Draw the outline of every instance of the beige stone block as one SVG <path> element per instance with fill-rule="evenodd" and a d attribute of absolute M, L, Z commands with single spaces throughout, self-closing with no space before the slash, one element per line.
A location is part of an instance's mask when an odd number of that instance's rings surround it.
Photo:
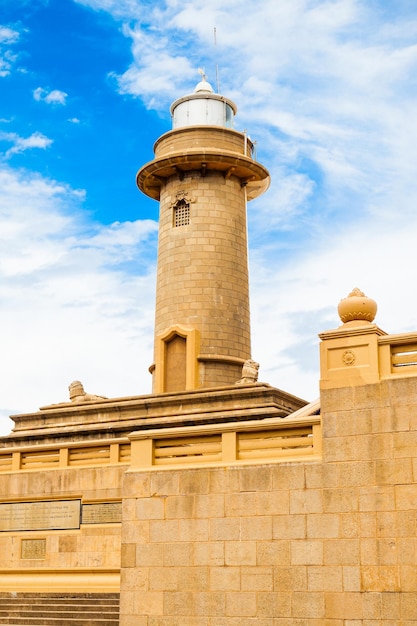
<path fill-rule="evenodd" d="M 257 595 L 257 608 L 256 625 L 258 622 L 259 618 L 274 618 L 285 617 L 287 618 L 291 616 L 291 598 L 292 594 L 289 592 L 259 592 Z"/>
<path fill-rule="evenodd" d="M 417 620 L 417 593 L 402 593 L 400 596 L 400 615 L 403 620 Z"/>
<path fill-rule="evenodd" d="M 216 517 L 224 517 L 225 513 L 225 498 L 223 494 L 209 494 L 207 495 L 199 495 L 195 496 L 194 511 L 194 516 L 199 518 Z"/>
<path fill-rule="evenodd" d="M 319 592 L 305 592 L 295 591 L 292 596 L 292 616 L 300 618 L 323 618 L 325 613 L 325 609 L 324 594 Z"/>
<path fill-rule="evenodd" d="M 225 615 L 228 616 L 251 617 L 255 617 L 257 610 L 257 594 L 253 592 L 225 592 L 226 600 Z"/>
<path fill-rule="evenodd" d="M 400 617 L 400 594 L 396 593 L 381 593 L 381 618 L 388 620 L 398 620 Z"/>
<path fill-rule="evenodd" d="M 415 538 L 411 541 L 401 540 L 394 538 L 383 537 L 377 539 L 377 546 L 379 561 L 380 565 L 397 565 L 399 558 L 399 553 L 401 550 L 403 554 L 409 554 L 413 550 L 415 555 Z"/>
<path fill-rule="evenodd" d="M 150 473 L 128 471 L 129 472 L 123 474 L 123 496 L 127 498 L 145 498 L 150 497 L 151 493 L 150 482 Z"/>
<path fill-rule="evenodd" d="M 183 568 L 151 567 L 148 573 L 148 583 L 150 591 L 177 591 L 179 587 L 179 570 Z"/>
<path fill-rule="evenodd" d="M 307 536 L 309 539 L 330 538 L 334 538 L 339 537 L 340 533 L 339 523 L 340 519 L 339 515 L 333 513 L 331 514 L 313 514 L 306 516 L 307 526 Z"/>
<path fill-rule="evenodd" d="M 352 461 L 354 462 L 342 463 L 337 463 L 339 474 L 339 487 L 345 487 L 364 486 L 375 484 L 376 474 L 376 461 Z"/>
<path fill-rule="evenodd" d="M 376 462 L 376 481 L 378 485 L 385 485 L 408 484 L 413 482 L 413 468 L 412 459 L 407 458 L 405 459 L 394 459 L 396 460 L 388 459 L 380 460 Z"/>
<path fill-rule="evenodd" d="M 216 518 L 209 520 L 210 527 L 209 530 L 211 540 L 214 541 L 223 540 L 221 541 L 238 540 L 240 537 L 240 519 L 237 517 L 233 518 Z"/>
<path fill-rule="evenodd" d="M 241 587 L 241 575 L 239 567 L 226 567 L 212 567 L 210 570 L 210 576 L 209 589 L 215 591 L 239 591 Z"/>
<path fill-rule="evenodd" d="M 120 618 L 120 626 L 148 626 L 148 617 L 144 616 L 141 617 L 136 615 L 126 615 L 121 613 Z"/>
<path fill-rule="evenodd" d="M 194 516 L 194 508 L 195 496 L 181 495 L 176 496 L 170 496 L 166 497 L 165 502 L 165 515 L 167 519 L 189 518 Z"/>
<path fill-rule="evenodd" d="M 198 566 L 192 567 L 175 567 L 176 570 L 180 588 L 187 591 L 193 591 L 197 592 L 208 591 L 210 582 L 210 573 L 208 567 Z"/>
<path fill-rule="evenodd" d="M 125 568 L 130 568 L 135 567 L 136 563 L 136 543 L 130 543 L 128 544 L 122 544 L 121 549 L 121 566 Z"/>
<path fill-rule="evenodd" d="M 212 470 L 209 475 L 210 482 L 209 487 L 211 493 L 229 493 L 238 492 L 240 488 L 240 484 L 239 475 L 240 469 L 231 467 L 233 468 L 224 468 Z"/>
<path fill-rule="evenodd" d="M 343 591 L 354 592 L 361 591 L 361 568 L 358 566 L 342 566 L 343 576 Z"/>
<path fill-rule="evenodd" d="M 363 593 L 345 592 L 341 593 L 337 592 L 325 592 L 325 617 L 329 619 L 341 619 L 345 620 L 350 619 L 363 619 Z"/>
<path fill-rule="evenodd" d="M 381 593 L 376 593 L 371 592 L 363 594 L 363 618 L 370 620 L 372 619 L 379 620 L 381 616 Z"/>
<path fill-rule="evenodd" d="M 383 487 L 375 486 L 376 487 L 360 488 L 359 493 L 359 505 L 360 511 L 378 511 L 395 510 L 395 494 L 394 487 L 388 486 Z"/>
<path fill-rule="evenodd" d="M 122 542 L 127 543 L 145 543 L 149 541 L 150 532 L 149 534 L 150 524 L 147 519 L 146 521 L 139 521 L 123 523 L 122 524 L 121 534 Z"/>
<path fill-rule="evenodd" d="M 151 544 L 138 544 L 136 547 L 136 566 L 145 566 L 160 565 L 163 561 L 164 550 L 164 546 L 162 543 L 158 544 L 155 543 Z"/>
<path fill-rule="evenodd" d="M 121 570 L 121 588 L 122 590 L 121 597 L 124 597 L 125 589 L 128 593 L 132 590 L 136 593 L 149 590 L 149 568 L 145 567 L 137 567 L 133 568 L 125 568 Z M 132 603 L 129 613 L 133 611 L 133 605 Z"/>
<path fill-rule="evenodd" d="M 372 538 L 363 538 L 360 542 L 360 560 L 362 565 L 379 565 L 378 547 L 377 540 Z"/>
<path fill-rule="evenodd" d="M 178 537 L 179 533 L 180 521 L 176 519 L 165 519 L 163 520 L 157 520 L 153 521 L 150 525 L 149 532 L 149 541 L 157 543 L 164 542 L 169 542 Z"/>
<path fill-rule="evenodd" d="M 161 592 L 141 591 L 141 593 L 137 593 L 134 602 L 134 608 L 135 614 L 140 616 L 147 615 L 161 615 L 163 612 L 163 593 Z"/>
<path fill-rule="evenodd" d="M 164 498 L 150 497 L 148 498 L 138 498 L 136 505 L 136 518 L 140 520 L 153 519 L 164 519 Z"/>
<path fill-rule="evenodd" d="M 274 579 L 272 567 L 256 567 L 241 567 L 241 589 L 244 591 L 273 591 L 273 585 Z"/>
<path fill-rule="evenodd" d="M 410 510 L 408 511 L 403 511 L 397 512 L 397 525 L 396 523 L 397 535 L 400 537 L 413 537 L 417 535 L 417 510 Z"/>
<path fill-rule="evenodd" d="M 411 565 L 401 565 L 399 569 L 400 577 L 400 585 L 401 591 L 406 592 L 417 592 L 417 564 Z"/>
<path fill-rule="evenodd" d="M 207 494 L 209 491 L 209 470 L 203 469 L 196 470 L 187 470 L 179 473 L 179 492 L 183 494 Z"/>
<path fill-rule="evenodd" d="M 358 565 L 360 561 L 360 543 L 358 539 L 329 539 L 324 541 L 324 563 L 327 565 Z"/>
<path fill-rule="evenodd" d="M 372 409 L 359 411 L 353 410 L 340 410 L 343 406 L 355 406 L 351 404 L 343 404 L 343 400 L 346 390 L 334 390 L 335 402 L 338 395 L 340 404 L 331 413 L 322 408 L 323 414 L 325 418 L 323 421 L 323 437 L 330 438 L 348 436 L 359 436 L 373 432 L 372 427 Z M 323 402 L 323 393 L 327 393 L 327 389 L 326 392 L 322 391 L 321 398 Z"/>
<path fill-rule="evenodd" d="M 151 474 L 150 479 L 150 493 L 156 496 L 164 496 L 177 495 L 180 493 L 179 486 L 179 472 L 163 472 L 155 472 Z"/>
<path fill-rule="evenodd" d="M 274 567 L 274 591 L 284 592 L 299 591 L 307 591 L 307 568 L 302 565 L 292 565 L 289 567 Z"/>
<path fill-rule="evenodd" d="M 178 521 L 178 541 L 207 542 L 209 538 L 209 521 L 206 519 L 183 519 Z"/>
<path fill-rule="evenodd" d="M 224 541 L 212 541 L 210 542 L 199 542 L 194 544 L 194 564 L 197 566 L 202 566 L 206 565 L 215 567 L 216 566 L 221 566 L 225 564 L 225 545 Z"/>
<path fill-rule="evenodd" d="M 167 567 L 189 566 L 193 565 L 193 544 L 181 542 L 179 543 L 165 543 L 164 548 L 163 565 Z"/>
<path fill-rule="evenodd" d="M 262 566 L 276 565 L 285 566 L 290 565 L 290 542 L 286 540 L 276 540 L 272 541 L 256 541 L 256 559 L 257 565 Z"/>
<path fill-rule="evenodd" d="M 225 494 L 225 515 L 230 517 L 241 516 L 247 516 L 252 515 L 254 511 L 257 511 L 258 503 L 258 494 L 255 492 L 244 492 L 236 494 Z"/>
<path fill-rule="evenodd" d="M 392 553 L 395 549 L 397 552 L 397 562 L 406 565 L 412 565 L 417 563 L 417 539 L 414 535 L 413 537 L 405 537 L 394 539 L 388 539 L 381 540 L 386 542 L 384 545 L 388 552 L 392 552 L 390 555 L 392 559 Z M 393 542 L 395 542 L 395 546 L 392 546 Z M 391 551 L 388 549 L 391 548 Z"/>
<path fill-rule="evenodd" d="M 196 593 L 194 603 L 196 616 L 205 616 L 209 617 L 222 616 L 226 615 L 226 607 L 225 594 L 222 592 L 210 592 L 208 593 Z"/>
<path fill-rule="evenodd" d="M 163 616 L 176 616 L 177 620 L 183 616 L 195 616 L 195 609 L 194 602 L 195 594 L 188 591 L 165 591 L 163 594 Z"/>
<path fill-rule="evenodd" d="M 377 533 L 377 514 L 374 512 L 359 513 L 359 533 L 362 538 L 376 537 Z"/>
<path fill-rule="evenodd" d="M 272 477 L 272 487 L 273 491 L 279 491 L 285 489 L 291 490 L 294 489 L 304 489 L 306 482 L 306 472 L 310 470 L 310 466 L 306 467 L 302 464 L 291 464 L 281 463 L 271 467 Z"/>
<path fill-rule="evenodd" d="M 342 513 L 340 516 L 340 538 L 355 538 L 360 536 L 360 515 L 355 512 L 351 513 Z"/>
<path fill-rule="evenodd" d="M 178 626 L 178 618 L 175 616 L 150 616 L 147 618 L 146 626 Z M 193 617 L 181 616 L 181 626 L 207 626 L 207 618 L 203 617 Z"/>
<path fill-rule="evenodd" d="M 259 492 L 257 499 L 257 507 L 256 512 L 260 515 L 281 515 L 289 513 L 289 491 L 278 490 L 280 491 L 266 492 Z"/>
<path fill-rule="evenodd" d="M 325 620 L 312 618 L 291 618 L 291 621 L 288 620 L 288 618 L 277 618 L 274 622 L 274 626 L 288 626 L 289 623 L 292 626 L 336 626 L 334 621 Z"/>
<path fill-rule="evenodd" d="M 255 517 L 241 519 L 241 541 L 252 540 L 272 540 L 272 516 L 253 516 Z"/>
<path fill-rule="evenodd" d="M 307 578 L 308 590 L 313 592 L 324 591 L 343 591 L 343 568 L 335 566 L 307 566 Z"/>
<path fill-rule="evenodd" d="M 298 514 L 307 513 L 305 514 L 321 513 L 323 509 L 322 500 L 322 490 L 306 489 L 302 490 L 292 490 L 290 493 L 290 514 Z"/>
<path fill-rule="evenodd" d="M 228 541 L 225 546 L 225 565 L 231 566 L 256 565 L 256 541 Z"/>
<path fill-rule="evenodd" d="M 323 512 L 328 513 L 336 512 L 337 513 L 357 511 L 359 507 L 359 496 L 357 488 L 332 488 L 323 490 Z"/>
<path fill-rule="evenodd" d="M 273 517 L 273 539 L 301 539 L 306 537 L 306 515 L 279 515 Z"/>
<path fill-rule="evenodd" d="M 252 466 L 248 467 L 242 468 L 239 475 L 240 489 L 241 492 L 253 492 L 266 491 L 270 492 L 272 488 L 272 468 L 268 466 L 262 466 L 260 467 Z"/>
<path fill-rule="evenodd" d="M 291 548 L 291 565 L 323 565 L 323 542 L 316 540 L 294 540 L 290 542 Z"/>
<path fill-rule="evenodd" d="M 395 491 L 395 495 L 396 507 L 390 507 L 391 509 L 404 510 L 417 509 L 417 483 L 413 483 L 415 484 L 398 485 L 394 487 Z"/>
<path fill-rule="evenodd" d="M 396 566 L 362 566 L 361 571 L 361 586 L 363 591 L 378 592 L 384 591 L 387 592 L 391 592 L 400 591 L 400 577 L 399 568 Z"/>

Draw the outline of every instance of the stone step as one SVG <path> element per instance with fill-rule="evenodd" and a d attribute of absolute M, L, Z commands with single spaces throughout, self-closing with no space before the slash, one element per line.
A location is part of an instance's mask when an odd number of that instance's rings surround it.
<path fill-rule="evenodd" d="M 96 608 L 87 611 L 78 609 L 68 610 L 62 610 L 48 605 L 48 609 L 43 606 L 41 610 L 37 609 L 30 609 L 27 607 L 11 607 L 7 609 L 0 609 L 0 619 L 3 617 L 10 617 L 14 616 L 19 617 L 34 617 L 39 616 L 39 613 L 46 617 L 67 617 L 87 619 L 94 619 L 99 618 L 101 619 L 118 618 L 118 611 L 103 611 Z"/>
<path fill-rule="evenodd" d="M 0 625 L 19 626 L 119 626 L 119 594 L 54 594 L 12 593 L 1 592 L 0 597 Z"/>

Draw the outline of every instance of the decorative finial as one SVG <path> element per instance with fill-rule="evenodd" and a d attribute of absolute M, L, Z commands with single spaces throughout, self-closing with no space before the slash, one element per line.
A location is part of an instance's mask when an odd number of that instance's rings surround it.
<path fill-rule="evenodd" d="M 198 68 L 198 72 L 200 75 L 202 80 L 198 83 L 194 91 L 194 93 L 203 92 L 213 93 L 213 89 L 209 82 L 207 80 L 207 76 L 205 73 L 204 69 L 200 68 Z"/>
<path fill-rule="evenodd" d="M 357 325 L 372 323 L 375 317 L 377 310 L 377 305 L 375 301 L 367 296 L 358 288 L 354 288 L 347 297 L 341 300 L 338 306 L 338 312 L 341 320 L 344 324 Z"/>

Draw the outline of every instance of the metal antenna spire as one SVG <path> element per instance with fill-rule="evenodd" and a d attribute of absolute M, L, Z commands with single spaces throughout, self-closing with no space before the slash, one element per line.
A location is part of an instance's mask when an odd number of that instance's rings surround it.
<path fill-rule="evenodd" d="M 216 60 L 216 81 L 217 93 L 220 93 L 220 88 L 219 71 L 218 64 Z M 214 34 L 214 44 L 216 55 L 217 58 L 217 34 L 216 27 L 214 27 L 213 36 Z"/>

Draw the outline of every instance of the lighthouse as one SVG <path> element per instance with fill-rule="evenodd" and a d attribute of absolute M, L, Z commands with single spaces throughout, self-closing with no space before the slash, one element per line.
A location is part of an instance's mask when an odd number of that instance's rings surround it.
<path fill-rule="evenodd" d="M 254 157 L 254 147 L 247 135 L 233 129 L 237 107 L 231 100 L 215 92 L 203 74 L 193 93 L 177 99 L 171 106 L 172 130 L 161 136 L 154 145 L 154 159 L 142 167 L 137 174 L 137 186 L 145 194 L 160 203 L 155 318 L 154 361 L 150 368 L 153 378 L 153 393 L 173 392 L 232 385 L 240 379 L 243 365 L 251 356 L 246 204 L 265 191 L 269 184 L 269 172 Z"/>

